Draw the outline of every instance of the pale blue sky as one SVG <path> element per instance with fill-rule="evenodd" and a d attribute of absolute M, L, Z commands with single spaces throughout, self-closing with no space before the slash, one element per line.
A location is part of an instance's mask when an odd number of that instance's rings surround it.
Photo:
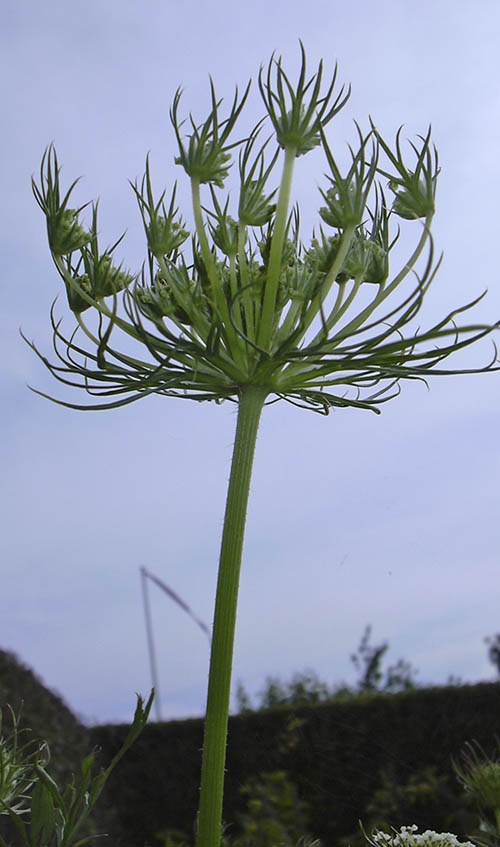
<path fill-rule="evenodd" d="M 110 242 L 127 229 L 119 254 L 128 267 L 139 268 L 145 252 L 137 206 L 127 181 L 141 175 L 148 150 L 158 189 L 179 180 L 179 201 L 189 221 L 188 191 L 181 170 L 174 165 L 175 143 L 167 112 L 177 85 L 183 85 L 185 108 L 204 118 L 210 72 L 221 96 L 229 97 L 277 50 L 293 76 L 299 60 L 298 38 L 306 45 L 311 69 L 321 57 L 328 68 L 338 59 L 340 80 L 353 83 L 352 100 L 329 130 L 331 145 L 341 153 L 354 138 L 353 118 L 367 125 L 369 113 L 389 138 L 403 122 L 408 137 L 425 132 L 430 121 L 442 164 L 434 232 L 437 248 L 446 254 L 422 315 L 429 322 L 489 288 L 475 315 L 488 322 L 500 318 L 497 197 L 500 183 L 499 8 L 496 0 L 357 3 L 323 2 L 190 2 L 66 0 L 4 0 L 0 33 L 3 89 L 1 271 L 3 298 L 1 344 L 2 437 L 0 648 L 14 650 L 87 721 L 120 721 L 130 717 L 136 691 L 146 693 L 150 684 L 138 570 L 144 564 L 182 595 L 202 619 L 211 622 L 219 542 L 236 409 L 153 397 L 116 411 L 83 414 L 52 405 L 26 390 L 25 383 L 65 396 L 19 337 L 18 326 L 46 352 L 50 350 L 49 307 L 61 287 L 46 246 L 43 221 L 29 184 L 47 144 L 55 140 L 66 183 L 82 174 L 81 200 L 100 198 L 102 240 Z M 421 681 L 444 682 L 451 673 L 471 682 L 494 677 L 482 638 L 499 631 L 499 426 L 500 375 L 435 379 L 429 393 L 421 384 L 406 385 L 379 417 L 351 409 L 322 418 L 279 403 L 265 410 L 258 441 L 242 574 L 234 674 L 254 693 L 269 673 L 285 676 L 309 666 L 329 682 L 353 679 L 349 658 L 367 622 L 373 624 L 373 642 L 390 641 L 390 661 L 404 657 L 419 669 Z M 207 640 L 184 613 L 154 589 L 152 593 L 163 715 L 174 718 L 203 713 L 208 659 Z M 319 155 L 298 159 L 296 189 L 306 227 L 314 226 L 324 165 Z M 264 113 L 255 84 L 243 122 L 249 126 Z M 469 352 L 465 365 L 483 364 L 491 353 L 488 345 Z M 70 320 L 61 295 L 57 309 Z"/>

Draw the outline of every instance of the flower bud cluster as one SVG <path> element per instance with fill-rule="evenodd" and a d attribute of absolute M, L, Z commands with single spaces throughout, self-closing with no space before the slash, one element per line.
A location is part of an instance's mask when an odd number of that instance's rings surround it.
<path fill-rule="evenodd" d="M 264 155 L 265 149 L 270 139 L 264 143 L 247 172 L 248 165 L 253 148 L 260 130 L 258 125 L 248 139 L 246 144 L 239 157 L 240 191 L 238 209 L 239 222 L 245 226 L 261 227 L 268 223 L 272 218 L 276 209 L 276 205 L 273 201 L 276 191 L 267 194 L 266 187 L 267 180 L 278 158 L 279 152 L 278 149 L 266 169 Z"/>
<path fill-rule="evenodd" d="M 280 279 L 280 284 L 278 296 L 278 301 L 281 306 L 285 306 L 288 302 L 304 304 L 309 303 L 318 287 L 318 276 L 305 264 L 294 263 L 289 265 L 283 273 Z"/>
<path fill-rule="evenodd" d="M 388 275 L 388 251 L 370 235 L 365 232 L 360 228 L 354 235 L 346 257 L 339 272 L 336 276 L 336 281 L 342 284 L 349 280 L 359 278 L 362 282 L 382 284 Z M 311 247 L 307 252 L 306 257 L 307 263 L 320 274 L 327 274 L 334 262 L 338 253 L 341 241 L 340 235 L 326 237 L 322 231 L 321 236 L 321 243 L 316 239 L 312 240 Z"/>
<path fill-rule="evenodd" d="M 388 184 L 390 189 L 395 195 L 392 208 L 393 212 L 404 219 L 413 220 L 426 217 L 434 212 L 434 198 L 432 188 L 429 192 L 429 186 L 423 179 L 415 180 L 412 179 L 404 181 L 395 178 L 390 180 Z M 411 173 L 410 177 L 415 176 Z"/>
<path fill-rule="evenodd" d="M 237 254 L 238 250 L 239 232 L 239 224 L 228 214 L 229 198 L 228 198 L 223 211 L 218 202 L 214 189 L 210 186 L 215 211 L 206 210 L 213 221 L 209 219 L 208 224 L 213 243 L 229 258 L 234 258 Z"/>
<path fill-rule="evenodd" d="M 325 192 L 322 193 L 327 205 L 320 207 L 319 213 L 323 221 L 332 227 L 339 229 L 344 229 L 348 226 L 352 225 L 356 226 L 361 222 L 362 218 L 363 210 L 357 201 L 357 194 L 355 185 L 352 183 L 342 185 L 335 184 Z"/>
<path fill-rule="evenodd" d="M 280 268 L 283 270 L 288 264 L 294 264 L 297 259 L 297 246 L 294 240 L 286 238 L 283 243 L 281 253 Z M 268 266 L 272 241 L 272 229 L 267 230 L 266 237 L 259 240 L 257 244 L 263 263 L 264 269 Z"/>
<path fill-rule="evenodd" d="M 181 165 L 190 177 L 200 183 L 207 183 L 221 188 L 229 172 L 231 157 L 229 150 L 240 142 L 225 144 L 242 109 L 248 95 L 250 83 L 239 102 L 237 89 L 229 117 L 223 121 L 219 122 L 218 110 L 221 101 L 217 101 L 212 80 L 211 82 L 212 109 L 205 122 L 197 127 L 191 117 L 193 132 L 189 137 L 187 149 L 181 137 L 180 130 L 182 124 L 178 120 L 178 108 L 181 95 L 180 89 L 176 93 L 170 115 L 179 146 L 179 156 L 175 158 L 175 163 Z"/>
<path fill-rule="evenodd" d="M 57 256 L 65 255 L 80 249 L 92 239 L 92 233 L 84 229 L 78 222 L 78 211 L 71 209 L 61 209 L 53 216 L 47 216 L 47 227 L 49 246 L 52 253 Z"/>
<path fill-rule="evenodd" d="M 78 216 L 84 207 L 77 209 L 72 209 L 67 206 L 71 194 L 78 180 L 73 182 L 62 200 L 59 188 L 59 176 L 60 170 L 55 150 L 52 144 L 45 152 L 42 158 L 40 173 L 40 186 L 32 178 L 32 187 L 37 203 L 45 214 L 49 246 L 53 255 L 58 257 L 70 254 L 88 244 L 93 236 L 93 232 L 85 230 L 78 221 Z"/>
<path fill-rule="evenodd" d="M 120 291 L 128 287 L 135 277 L 131 274 L 123 270 L 121 265 L 117 266 L 113 264 L 112 254 L 124 236 L 101 254 L 99 250 L 97 231 L 97 203 L 93 207 L 91 232 L 92 236 L 90 244 L 80 247 L 80 259 L 75 263 L 71 255 L 66 258 L 62 273 L 66 288 L 69 305 L 73 312 L 81 313 L 105 297 L 114 296 Z M 84 298 L 78 289 L 72 283 L 76 284 L 82 291 L 89 295 L 90 301 Z"/>
<path fill-rule="evenodd" d="M 179 303 L 173 292 L 172 284 L 158 273 L 155 278 L 154 283 L 150 286 L 137 286 L 134 290 L 134 296 L 143 313 L 155 320 L 161 319 L 167 317 L 175 320 L 183 324 L 191 324 L 191 319 L 188 313 Z M 191 300 L 194 300 L 194 284 L 189 280 L 190 290 L 183 293 Z"/>
<path fill-rule="evenodd" d="M 388 273 L 388 253 L 383 247 L 358 229 L 354 237 L 340 274 L 336 278 L 339 283 L 351 279 L 360 278 L 363 282 L 381 284 L 386 280 Z"/>
<path fill-rule="evenodd" d="M 128 287 L 135 277 L 118 266 L 112 265 L 112 257 L 110 253 L 105 253 L 100 256 L 95 251 L 91 251 L 84 247 L 81 251 L 81 260 L 75 268 L 69 262 L 68 269 L 73 280 L 94 301 L 101 300 L 105 297 L 111 296 Z M 89 308 L 93 304 L 81 296 L 77 290 L 73 288 L 70 281 L 66 281 L 66 288 L 69 306 L 73 312 L 80 313 Z M 79 273 L 79 269 L 83 261 L 84 273 Z"/>
<path fill-rule="evenodd" d="M 155 204 L 152 190 L 148 155 L 146 159 L 146 166 L 140 189 L 136 183 L 130 183 L 136 195 L 143 222 L 149 250 L 156 259 L 169 258 L 175 254 L 189 236 L 189 232 L 184 227 L 181 219 L 177 220 L 178 211 L 175 205 L 176 185 L 174 185 L 168 212 L 163 203 L 166 191 L 162 193 L 159 199 Z"/>
<path fill-rule="evenodd" d="M 430 142 L 431 133 L 430 128 L 426 137 L 420 137 L 423 143 L 420 152 L 415 144 L 410 143 L 417 160 L 415 169 L 411 170 L 406 167 L 401 150 L 400 141 L 401 127 L 396 135 L 396 154 L 392 151 L 377 131 L 372 122 L 372 128 L 380 145 L 396 170 L 396 176 L 381 169 L 378 171 L 389 179 L 389 187 L 395 196 L 393 203 L 392 211 L 399 216 L 408 220 L 431 217 L 434 212 L 434 207 L 437 177 L 439 172 L 437 152 L 434 147 L 434 156 L 431 155 Z"/>
<path fill-rule="evenodd" d="M 238 236 L 239 230 L 238 223 L 229 215 L 219 218 L 217 224 L 209 223 L 209 227 L 212 239 L 215 245 L 229 258 L 236 256 L 238 251 Z"/>
<path fill-rule="evenodd" d="M 145 228 L 148 246 L 152 253 L 156 258 L 169 257 L 180 247 L 189 236 L 189 232 L 178 221 L 172 221 L 168 216 L 156 215 Z"/>
<path fill-rule="evenodd" d="M 307 250 L 305 258 L 308 265 L 320 274 L 326 274 L 330 269 L 337 255 L 340 242 L 340 235 L 326 237 L 321 229 L 321 242 L 316 238 L 312 239 L 310 248 Z"/>
<path fill-rule="evenodd" d="M 71 310 L 75 314 L 80 314 L 91 307 L 91 303 L 80 294 L 69 282 L 65 280 L 65 285 L 68 303 Z M 89 276 L 85 273 L 81 275 L 75 274 L 72 278 L 82 291 L 90 297 L 92 297 L 92 291 Z"/>
<path fill-rule="evenodd" d="M 300 105 L 299 109 L 292 109 L 281 115 L 277 115 L 274 124 L 277 141 L 282 149 L 289 147 L 296 149 L 296 156 L 305 155 L 316 147 L 320 145 L 321 139 L 319 128 L 319 123 L 316 116 L 312 116 L 308 124 L 306 116 L 306 110 L 304 106 Z"/>
<path fill-rule="evenodd" d="M 345 95 L 343 87 L 332 105 L 331 100 L 336 80 L 337 71 L 336 67 L 329 87 L 325 95 L 320 96 L 322 77 L 322 61 L 317 72 L 306 83 L 306 60 L 304 47 L 301 42 L 301 69 L 298 83 L 295 91 L 281 65 L 281 59 L 275 61 L 273 57 L 269 63 L 265 82 L 263 78 L 262 68 L 259 77 L 259 88 L 275 131 L 277 141 L 282 149 L 291 149 L 297 157 L 305 154 L 321 144 L 322 130 L 327 124 L 344 106 L 350 95 L 350 88 Z M 272 73 L 274 67 L 276 80 L 273 86 Z"/>
<path fill-rule="evenodd" d="M 322 137 L 323 144 L 332 175 L 328 177 L 332 186 L 325 192 L 321 190 L 322 195 L 326 202 L 326 206 L 320 208 L 319 213 L 325 223 L 335 228 L 344 230 L 349 227 L 356 227 L 361 224 L 365 215 L 365 209 L 377 170 L 378 158 L 378 147 L 373 144 L 371 160 L 367 163 L 365 157 L 365 148 L 372 133 L 368 133 L 365 138 L 357 125 L 360 147 L 355 155 L 351 149 L 352 163 L 346 177 L 342 176 L 324 135 Z"/>
<path fill-rule="evenodd" d="M 275 204 L 271 202 L 274 192 L 270 195 L 266 196 L 262 189 L 262 185 L 260 180 L 250 180 L 247 185 L 243 185 L 240 194 L 239 205 L 238 209 L 240 222 L 247 226 L 261 227 L 268 223 L 272 218 L 276 208 Z"/>
<path fill-rule="evenodd" d="M 110 296 L 126 288 L 134 279 L 133 275 L 112 264 L 112 257 L 110 253 L 105 253 L 97 259 L 89 251 L 83 251 L 84 263 L 87 271 L 86 275 L 89 280 L 91 293 L 94 299 L 100 299 L 104 297 Z"/>
<path fill-rule="evenodd" d="M 185 171 L 190 177 L 195 178 L 201 183 L 213 184 L 222 189 L 225 180 L 229 173 L 231 155 L 220 145 L 213 143 L 201 143 L 195 136 L 191 136 L 188 153 L 186 156 L 181 155 L 175 158 L 175 163 L 183 166 Z"/>

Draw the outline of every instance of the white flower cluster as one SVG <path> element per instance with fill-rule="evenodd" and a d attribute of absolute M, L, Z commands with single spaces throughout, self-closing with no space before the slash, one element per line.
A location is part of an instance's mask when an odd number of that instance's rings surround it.
<path fill-rule="evenodd" d="M 431 830 L 427 830 L 420 834 L 417 833 L 418 826 L 414 825 L 401 827 L 400 833 L 394 830 L 393 834 L 378 831 L 372 836 L 370 840 L 374 847 L 476 847 L 471 841 L 459 842 L 457 836 L 451 833 L 438 833 Z"/>

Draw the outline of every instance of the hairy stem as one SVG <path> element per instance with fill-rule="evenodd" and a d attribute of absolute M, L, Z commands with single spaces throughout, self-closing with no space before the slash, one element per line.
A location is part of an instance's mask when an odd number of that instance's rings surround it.
<path fill-rule="evenodd" d="M 248 385 L 242 389 L 239 402 L 236 432 L 227 497 L 220 556 L 213 629 L 203 749 L 197 841 L 197 847 L 220 847 L 224 775 L 233 649 L 239 579 L 249 489 L 259 420 L 268 389 L 258 386 Z"/>

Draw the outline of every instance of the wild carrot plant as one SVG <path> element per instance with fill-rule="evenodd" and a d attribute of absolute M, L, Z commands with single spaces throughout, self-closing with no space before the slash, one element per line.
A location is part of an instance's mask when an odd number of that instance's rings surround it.
<path fill-rule="evenodd" d="M 357 144 L 350 151 L 350 165 L 343 171 L 327 136 L 328 126 L 348 101 L 350 90 L 337 85 L 337 68 L 325 83 L 322 62 L 308 78 L 303 45 L 298 80 L 292 83 L 280 59 L 272 58 L 257 80 L 266 115 L 245 138 L 233 138 L 236 125 L 250 93 L 250 83 L 226 110 L 210 82 L 210 108 L 205 120 L 183 119 L 181 91 L 176 92 L 170 114 L 178 145 L 177 162 L 190 181 L 194 230 L 190 232 L 176 205 L 176 190 L 154 194 L 148 157 L 142 182 L 132 184 L 144 225 L 148 256 L 141 273 L 131 274 L 114 260 L 119 241 L 101 250 L 95 203 L 87 225 L 71 200 L 76 181 L 62 191 L 56 149 L 51 145 L 43 156 L 39 181 L 33 183 L 34 195 L 45 216 L 50 250 L 76 324 L 68 334 L 51 310 L 55 359 L 52 363 L 29 342 L 53 375 L 65 385 L 81 387 L 95 399 L 84 405 L 57 399 L 58 404 L 78 409 L 114 409 L 151 394 L 202 401 L 232 401 L 239 405 L 222 537 L 214 618 L 204 738 L 198 830 L 198 847 L 220 847 L 224 768 L 236 609 L 245 520 L 256 437 L 263 406 L 280 400 L 326 415 L 333 408 L 379 411 L 379 406 L 399 393 L 402 380 L 425 380 L 432 375 L 496 370 L 496 351 L 484 368 L 467 370 L 442 367 L 448 357 L 490 334 L 494 327 L 472 322 L 458 326 L 455 318 L 473 307 L 476 300 L 455 308 L 427 329 L 411 327 L 438 269 L 431 233 L 439 168 L 430 130 L 403 149 L 400 130 L 393 144 L 383 138 L 373 121 L 365 131 L 356 123 Z M 320 191 L 318 224 L 309 243 L 301 241 L 299 209 L 290 202 L 294 170 L 316 147 L 322 150 L 327 171 Z M 394 268 L 392 258 L 401 227 L 415 236 L 414 248 L 401 266 Z M 239 175 L 239 196 L 234 204 L 222 191 L 235 156 Z"/>

